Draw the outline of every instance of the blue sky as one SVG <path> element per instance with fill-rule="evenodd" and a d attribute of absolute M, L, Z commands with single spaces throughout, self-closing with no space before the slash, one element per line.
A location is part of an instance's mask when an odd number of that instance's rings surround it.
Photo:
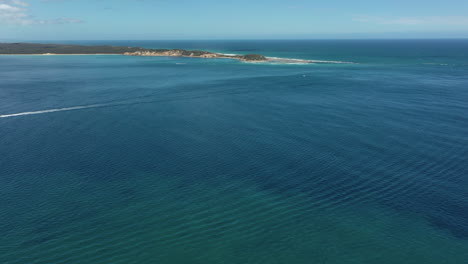
<path fill-rule="evenodd" d="M 0 40 L 34 40 L 45 39 L 49 40 L 110 39 L 262 39 L 321 38 L 417 38 L 468 37 L 468 0 L 386 0 L 356 0 L 352 1 L 338 0 L 317 1 L 297 0 L 282 1 L 276 0 L 179 0 L 0 0 Z"/>

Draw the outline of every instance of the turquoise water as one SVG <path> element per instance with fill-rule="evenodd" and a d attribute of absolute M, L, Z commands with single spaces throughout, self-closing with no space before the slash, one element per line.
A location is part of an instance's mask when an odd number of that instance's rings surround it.
<path fill-rule="evenodd" d="M 351 64 L 279 65 L 246 63 L 224 59 L 104 56 L 0 56 L 0 116 L 0 176 L 0 263 L 333 263 L 444 263 L 455 264 L 468 263 L 468 245 L 468 40 L 385 40 L 324 41 L 92 41 L 79 43 L 141 46 L 151 48 L 186 48 L 238 54 L 257 53 L 278 57 L 356 62 Z"/>

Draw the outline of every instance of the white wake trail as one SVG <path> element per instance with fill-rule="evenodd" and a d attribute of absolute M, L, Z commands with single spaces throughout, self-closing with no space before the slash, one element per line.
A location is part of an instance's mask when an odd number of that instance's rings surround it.
<path fill-rule="evenodd" d="M 62 108 L 50 109 L 38 111 L 25 112 L 10 114 L 0 115 L 0 118 L 4 118 L 21 116 L 32 115 L 42 114 L 49 113 L 65 111 L 69 111 L 76 110 L 92 108 L 102 107 L 114 105 L 115 104 L 96 104 L 92 105 L 87 105 L 70 107 Z"/>

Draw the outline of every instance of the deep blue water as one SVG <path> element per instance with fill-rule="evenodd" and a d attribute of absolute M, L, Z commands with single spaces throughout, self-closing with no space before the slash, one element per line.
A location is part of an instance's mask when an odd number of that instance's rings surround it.
<path fill-rule="evenodd" d="M 74 43 L 140 46 L 151 48 L 183 48 L 242 54 L 255 53 L 278 57 L 356 62 L 352 64 L 278 65 L 245 63 L 222 59 L 107 56 L 0 56 L 0 115 L 40 111 L 33 114 L 0 118 L 0 263 L 327 263 L 427 263 L 468 264 L 468 40 L 316 40 L 316 41 L 90 41 Z"/>

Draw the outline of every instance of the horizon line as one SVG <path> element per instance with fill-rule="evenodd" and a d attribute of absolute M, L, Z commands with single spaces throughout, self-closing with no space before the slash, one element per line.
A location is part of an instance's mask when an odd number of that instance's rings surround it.
<path fill-rule="evenodd" d="M 308 41 L 315 40 L 319 41 L 324 40 L 468 40 L 468 37 L 416 37 L 412 38 L 404 37 L 397 38 L 383 37 L 378 38 L 223 38 L 215 39 L 211 38 L 175 39 L 168 38 L 160 39 L 98 39 L 10 39 L 8 38 L 4 39 L 0 39 L 0 42 L 18 42 L 41 41 Z"/>

